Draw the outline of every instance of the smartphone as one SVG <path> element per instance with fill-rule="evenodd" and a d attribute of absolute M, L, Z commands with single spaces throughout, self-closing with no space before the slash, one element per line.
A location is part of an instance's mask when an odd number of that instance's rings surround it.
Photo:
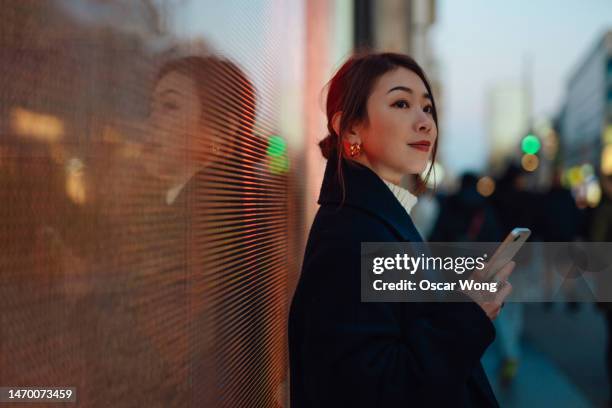
<path fill-rule="evenodd" d="M 502 267 L 512 260 L 529 237 L 531 233 L 531 230 L 527 228 L 514 228 L 507 236 L 490 259 L 488 263 L 486 280 L 491 280 Z"/>

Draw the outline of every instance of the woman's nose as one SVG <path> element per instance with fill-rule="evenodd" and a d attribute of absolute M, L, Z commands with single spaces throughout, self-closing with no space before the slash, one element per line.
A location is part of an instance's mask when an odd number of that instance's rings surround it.
<path fill-rule="evenodd" d="M 431 119 L 423 112 L 421 112 L 418 116 L 416 123 L 416 130 L 421 133 L 428 133 L 431 131 L 433 124 Z"/>

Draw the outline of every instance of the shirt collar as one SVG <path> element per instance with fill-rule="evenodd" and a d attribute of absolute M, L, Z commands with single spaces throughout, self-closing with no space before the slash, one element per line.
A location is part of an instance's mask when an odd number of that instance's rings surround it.
<path fill-rule="evenodd" d="M 417 197 L 408 190 L 400 186 L 394 184 L 383 179 L 383 181 L 391 191 L 402 206 L 406 211 L 409 215 L 414 206 L 418 201 Z"/>
<path fill-rule="evenodd" d="M 172 187 L 166 191 L 166 204 L 168 205 L 172 205 L 178 196 L 179 194 L 185 186 L 189 180 L 185 180 L 185 181 L 176 185 Z"/>
<path fill-rule="evenodd" d="M 167 205 L 172 205 L 178 197 L 187 184 L 198 172 L 201 168 L 196 168 L 189 172 L 183 177 L 170 188 L 166 191 L 165 200 Z"/>

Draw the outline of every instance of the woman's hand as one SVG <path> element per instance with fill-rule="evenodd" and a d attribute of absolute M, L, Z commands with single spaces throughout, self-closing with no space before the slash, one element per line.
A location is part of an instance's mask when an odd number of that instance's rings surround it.
<path fill-rule="evenodd" d="M 482 292 L 470 291 L 466 291 L 464 292 L 474 300 L 483 310 L 491 320 L 494 320 L 499 314 L 506 298 L 512 291 L 512 286 L 508 280 L 516 264 L 515 262 L 510 261 L 499 270 L 495 275 L 493 282 L 496 282 L 497 286 L 496 292 L 489 292 L 492 296 L 483 296 Z M 486 282 L 485 277 L 487 274 L 487 268 L 484 268 L 480 271 L 474 272 L 471 277 L 475 282 Z"/>

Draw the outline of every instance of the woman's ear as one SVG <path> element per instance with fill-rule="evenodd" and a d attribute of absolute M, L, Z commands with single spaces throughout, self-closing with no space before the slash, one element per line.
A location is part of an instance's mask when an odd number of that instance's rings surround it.
<path fill-rule="evenodd" d="M 346 131 L 344 135 L 340 135 L 340 125 L 342 117 L 342 112 L 336 112 L 332 118 L 332 126 L 335 132 L 342 140 L 344 144 L 346 143 L 350 144 L 357 143 L 361 143 L 362 141 L 357 131 L 357 126 L 352 126 Z"/>
<path fill-rule="evenodd" d="M 333 115 L 332 120 L 332 127 L 335 133 L 340 137 L 340 125 L 342 116 L 342 112 L 338 111 Z"/>

